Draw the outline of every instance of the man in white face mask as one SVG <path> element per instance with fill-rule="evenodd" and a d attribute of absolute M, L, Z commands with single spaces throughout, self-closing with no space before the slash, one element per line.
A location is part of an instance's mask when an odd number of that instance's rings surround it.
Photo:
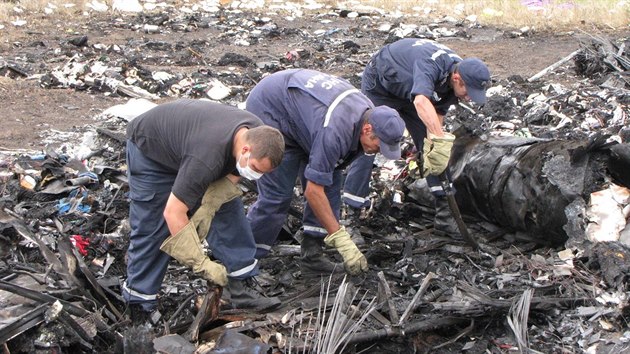
<path fill-rule="evenodd" d="M 130 218 L 131 232 L 128 253 L 127 279 L 123 285 L 123 298 L 140 314 L 154 311 L 157 306 L 157 296 L 171 257 L 192 268 L 196 274 L 221 286 L 227 286 L 233 308 L 269 309 L 280 304 L 278 298 L 267 298 L 249 288 L 245 281 L 258 273 L 255 242 L 244 212 L 240 189 L 236 185 L 240 176 L 254 180 L 272 170 L 280 164 L 284 150 L 284 140 L 279 130 L 264 125 L 255 115 L 237 108 L 207 101 L 183 99 L 155 107 L 131 121 L 127 130 L 127 153 L 130 205 Z M 207 241 L 215 260 L 211 260 L 201 249 L 202 239 Z"/>
<path fill-rule="evenodd" d="M 243 154 L 241 154 L 236 165 L 238 171 L 241 177 L 243 177 L 248 179 L 252 181 L 255 181 L 262 177 L 263 173 L 255 171 L 250 167 L 249 162 L 251 154 L 248 154 L 245 166 L 241 166 L 241 159 L 243 156 Z"/>

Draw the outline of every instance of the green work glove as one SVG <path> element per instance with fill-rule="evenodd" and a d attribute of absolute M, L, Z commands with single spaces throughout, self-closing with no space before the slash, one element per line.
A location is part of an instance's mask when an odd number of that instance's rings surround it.
<path fill-rule="evenodd" d="M 325 237 L 324 241 L 328 246 L 336 248 L 343 258 L 345 268 L 350 275 L 357 275 L 368 270 L 368 266 L 366 258 L 360 251 L 353 241 L 352 241 L 350 236 L 343 225 L 339 230 Z"/>
<path fill-rule="evenodd" d="M 195 273 L 197 273 L 204 278 L 221 286 L 227 286 L 227 272 L 224 266 L 212 261 L 206 256 L 202 250 L 200 240 L 193 223 L 191 221 L 175 235 L 169 237 L 161 244 L 160 249 L 181 263 L 192 268 Z"/>
<path fill-rule="evenodd" d="M 429 175 L 439 175 L 446 170 L 450 157 L 452 148 L 455 138 L 455 136 L 449 133 L 444 133 L 444 137 L 437 137 L 431 134 L 426 138 L 424 139 L 423 156 L 423 177 L 427 177 Z"/>
<path fill-rule="evenodd" d="M 192 217 L 191 220 L 196 227 L 197 233 L 201 238 L 205 238 L 207 235 L 213 218 L 217 211 L 223 204 L 232 200 L 241 195 L 242 191 L 226 177 L 224 177 L 210 184 L 203 196 L 201 204 Z"/>

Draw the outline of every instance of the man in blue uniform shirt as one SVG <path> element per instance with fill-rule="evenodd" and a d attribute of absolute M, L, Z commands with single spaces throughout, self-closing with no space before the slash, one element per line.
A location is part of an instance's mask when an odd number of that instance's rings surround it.
<path fill-rule="evenodd" d="M 438 176 L 446 171 L 455 136 L 443 130 L 443 118 L 450 106 L 458 103 L 459 100 L 471 101 L 481 105 L 486 102 L 486 90 L 491 82 L 489 70 L 481 60 L 476 58 L 462 59 L 449 48 L 436 42 L 424 39 L 407 38 L 387 45 L 376 53 L 364 70 L 361 87 L 362 92 L 372 100 L 375 105 L 386 105 L 398 111 L 405 122 L 406 127 L 423 159 L 422 176 L 427 178 L 427 182 L 435 198 L 436 214 L 434 228 L 456 238 L 461 237 L 451 214 Z M 352 207 L 359 208 L 369 205 L 369 201 L 365 197 L 369 192 L 369 182 L 374 156 L 365 156 L 358 159 L 350 166 L 344 188 L 344 201 Z"/>
<path fill-rule="evenodd" d="M 130 206 L 129 220 L 131 228 L 130 243 L 127 255 L 127 277 L 122 290 L 123 297 L 139 317 L 156 310 L 157 296 L 171 256 L 202 277 L 228 289 L 232 307 L 264 309 L 280 305 L 278 298 L 265 298 L 247 286 L 245 281 L 258 273 L 255 243 L 244 212 L 240 189 L 236 186 L 239 176 L 254 180 L 275 168 L 281 161 L 284 148 L 283 137 L 277 129 L 263 125 L 262 121 L 252 114 L 234 107 L 201 100 L 183 99 L 157 106 L 131 121 L 127 129 L 127 154 Z M 203 239 L 207 240 L 213 255 L 220 263 L 210 260 L 202 250 L 201 243 Z"/>
<path fill-rule="evenodd" d="M 323 243 L 336 249 L 342 256 L 346 271 L 353 275 L 367 270 L 367 261 L 351 239 L 344 227 L 339 224 L 341 197 L 342 169 L 355 158 L 364 154 L 374 154 L 380 151 L 386 158 L 400 159 L 400 143 L 404 130 L 404 123 L 396 111 L 386 106 L 375 107 L 369 99 L 344 79 L 311 70 L 285 70 L 266 77 L 251 92 L 246 103 L 246 109 L 261 118 L 264 123 L 281 130 L 285 141 L 285 152 L 282 162 L 275 170 L 258 180 L 258 198 L 247 213 L 257 245 L 257 257 L 263 257 L 268 253 L 275 241 L 285 220 L 291 201 L 296 180 L 299 175 L 306 202 L 303 221 L 304 237 L 301 243 L 301 264 L 304 272 L 325 274 L 334 270 L 334 264 L 323 255 Z"/>

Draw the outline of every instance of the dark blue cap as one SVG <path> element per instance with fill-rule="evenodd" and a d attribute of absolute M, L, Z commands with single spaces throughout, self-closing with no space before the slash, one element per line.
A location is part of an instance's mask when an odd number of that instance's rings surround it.
<path fill-rule="evenodd" d="M 400 142 L 402 141 L 405 128 L 405 124 L 397 111 L 387 106 L 378 106 L 373 109 L 369 120 L 375 134 L 380 139 L 380 153 L 386 158 L 395 160 L 401 158 L 401 153 Z"/>
<path fill-rule="evenodd" d="M 457 69 L 465 84 L 468 96 L 470 97 L 472 101 L 478 104 L 485 104 L 487 100 L 486 95 L 486 90 L 491 86 L 491 79 L 488 67 L 478 58 L 468 58 L 460 62 Z"/>

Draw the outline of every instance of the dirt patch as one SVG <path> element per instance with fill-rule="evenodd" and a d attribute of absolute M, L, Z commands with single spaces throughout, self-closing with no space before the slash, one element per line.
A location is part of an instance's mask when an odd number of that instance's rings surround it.
<path fill-rule="evenodd" d="M 28 77 L 4 78 L 0 83 L 3 106 L 3 128 L 0 132 L 0 147 L 7 149 L 23 148 L 33 150 L 43 149 L 46 143 L 40 137 L 47 130 L 72 130 L 92 122 L 92 118 L 108 107 L 124 102 L 127 98 L 98 92 L 69 89 L 48 89 L 41 87 L 38 77 L 63 64 L 74 55 L 82 56 L 86 48 L 72 45 L 72 40 L 79 36 L 87 36 L 88 44 L 119 45 L 125 47 L 124 56 L 142 63 L 149 69 L 167 68 L 174 73 L 188 73 L 203 70 L 221 70 L 218 61 L 226 53 L 235 53 L 257 60 L 281 59 L 290 50 L 303 47 L 302 31 L 326 30 L 338 32 L 329 37 L 351 40 L 360 46 L 356 53 L 348 57 L 361 59 L 353 65 L 338 65 L 334 62 L 326 62 L 314 68 L 346 77 L 354 76 L 363 70 L 361 62 L 384 44 L 387 34 L 377 32 L 374 28 L 378 23 L 379 19 L 364 19 L 333 18 L 330 23 L 322 24 L 321 18 L 313 13 L 288 22 L 280 17 L 274 20 L 281 32 L 259 44 L 244 46 L 233 45 L 234 38 L 224 35 L 229 22 L 218 26 L 192 27 L 180 32 L 145 33 L 140 25 L 148 19 L 141 17 L 125 17 L 121 20 L 103 15 L 76 18 L 69 22 L 43 20 L 26 28 L 7 27 L 3 31 L 4 42 L 0 44 L 0 62 L 12 62 L 23 68 Z M 466 31 L 467 36 L 439 39 L 464 57 L 478 56 L 487 62 L 497 82 L 515 74 L 527 78 L 564 57 L 579 47 L 579 39 L 576 35 L 537 34 L 512 38 L 504 30 L 492 28 L 474 28 Z M 322 56 L 336 45 L 323 39 L 320 48 L 305 47 L 307 52 Z M 149 50 L 143 44 L 156 43 L 163 48 Z M 180 58 L 175 65 L 168 63 L 171 57 Z M 245 19 L 256 19 L 256 14 L 241 16 Z M 194 43 L 199 43 L 199 52 L 194 49 Z M 171 97 L 163 97 L 158 102 L 169 100 Z M 187 54 L 190 60 L 182 60 Z"/>

